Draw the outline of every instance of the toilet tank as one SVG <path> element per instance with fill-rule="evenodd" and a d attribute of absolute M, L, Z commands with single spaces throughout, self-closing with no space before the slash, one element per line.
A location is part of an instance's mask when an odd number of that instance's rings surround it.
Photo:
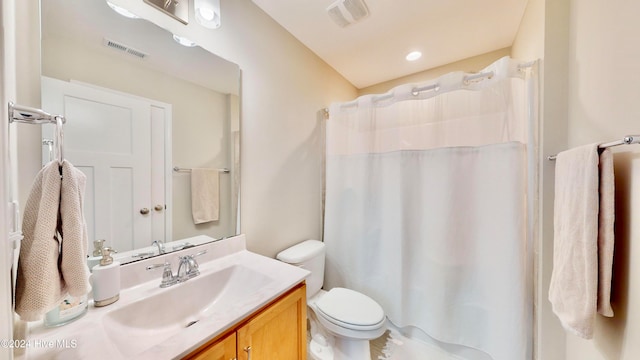
<path fill-rule="evenodd" d="M 316 294 L 322 287 L 324 279 L 325 247 L 323 242 L 316 240 L 306 240 L 282 251 L 277 254 L 276 258 L 281 261 L 309 270 L 311 273 L 306 280 L 307 290 L 307 299 Z"/>

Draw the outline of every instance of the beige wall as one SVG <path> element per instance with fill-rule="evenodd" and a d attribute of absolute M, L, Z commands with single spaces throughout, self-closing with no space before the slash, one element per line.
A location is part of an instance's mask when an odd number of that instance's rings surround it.
<path fill-rule="evenodd" d="M 606 2 L 591 0 L 530 0 L 519 34 L 512 48 L 514 58 L 525 58 L 537 54 L 543 58 L 541 72 L 541 92 L 543 128 L 541 133 L 542 155 L 553 154 L 568 148 L 588 143 L 618 139 L 627 134 L 638 133 L 639 95 L 636 85 L 639 74 L 634 69 L 640 50 L 633 46 L 640 28 L 636 18 L 640 10 L 640 4 L 620 1 Z M 633 243 L 640 233 L 639 223 L 632 220 L 638 217 L 640 199 L 638 193 L 631 190 L 640 186 L 640 148 L 632 146 L 616 148 L 616 243 L 613 288 L 613 302 L 615 317 L 611 319 L 596 316 L 595 339 L 587 341 L 565 333 L 550 308 L 547 298 L 549 279 L 552 267 L 552 252 L 553 180 L 554 172 L 553 163 L 542 160 L 541 207 L 541 240 L 538 248 L 536 358 L 546 360 L 626 360 L 640 358 L 640 324 L 632 320 L 639 318 L 638 310 L 632 306 L 640 295 L 640 288 L 636 274 L 640 274 L 640 255 Z M 541 22 L 544 26 L 542 48 L 539 29 Z"/>
<path fill-rule="evenodd" d="M 238 64 L 242 71 L 241 200 L 242 232 L 247 235 L 247 245 L 250 250 L 272 257 L 279 251 L 302 240 L 321 237 L 321 154 L 321 123 L 318 112 L 334 101 L 351 100 L 357 96 L 357 90 L 336 72 L 263 12 L 249 0 L 221 0 L 222 28 L 215 30 L 206 29 L 193 22 L 184 26 L 152 9 L 141 0 L 113 0 L 131 10 L 180 35 L 186 36 L 201 44 L 206 49 Z"/>
<path fill-rule="evenodd" d="M 541 59 L 539 66 L 540 112 L 540 121 L 539 142 L 540 146 L 539 209 L 539 223 L 537 229 L 538 234 L 535 246 L 535 301 L 534 358 L 543 360 L 563 360 L 565 353 L 565 332 L 552 311 L 548 298 L 548 289 L 552 270 L 553 242 L 554 163 L 546 160 L 546 155 L 554 154 L 566 149 L 567 125 L 567 74 L 568 33 L 565 16 L 568 12 L 567 0 L 554 0 L 547 2 L 543 0 L 529 0 L 527 7 L 512 47 L 512 57 L 521 60 Z"/>
<path fill-rule="evenodd" d="M 67 39 L 59 39 L 47 36 L 42 44 L 42 75 L 66 81 L 73 80 L 80 81 L 166 103 L 172 104 L 172 162 L 178 167 L 206 167 L 217 168 L 229 166 L 229 146 L 226 142 L 229 138 L 229 111 L 227 95 L 203 87 L 148 68 L 139 63 L 139 59 L 104 49 L 94 49 L 71 42 Z M 204 234 L 217 238 L 235 234 L 235 227 L 232 221 L 232 209 L 230 195 L 231 180 L 228 175 L 220 175 L 220 221 L 195 225 L 191 216 L 190 181 L 188 174 L 174 172 L 172 177 L 173 183 L 173 196 L 172 217 L 173 233 L 170 239 L 180 239 L 200 234 Z M 35 145 L 31 146 L 35 158 L 40 159 L 39 138 Z"/>
<path fill-rule="evenodd" d="M 417 73 L 374 85 L 360 89 L 358 95 L 377 94 L 382 94 L 397 86 L 410 83 L 418 83 L 428 81 L 436 78 L 440 76 L 454 71 L 477 72 L 501 58 L 505 56 L 511 56 L 511 48 L 505 48 L 452 63 L 441 66 Z"/>
<path fill-rule="evenodd" d="M 570 37 L 568 58 L 569 100 L 568 145 L 572 147 L 588 143 L 609 141 L 619 139 L 626 134 L 640 134 L 640 87 L 640 74 L 637 70 L 640 51 L 638 45 L 640 3 L 636 1 L 622 1 L 572 0 L 568 20 Z M 640 358 L 640 308 L 636 305 L 640 303 L 640 248 L 637 243 L 640 236 L 640 194 L 640 146 L 617 146 L 615 155 L 616 189 L 616 239 L 613 287 L 613 304 L 615 316 L 612 320 L 597 316 L 594 340 L 586 341 L 567 334 L 566 360 L 628 360 Z"/>

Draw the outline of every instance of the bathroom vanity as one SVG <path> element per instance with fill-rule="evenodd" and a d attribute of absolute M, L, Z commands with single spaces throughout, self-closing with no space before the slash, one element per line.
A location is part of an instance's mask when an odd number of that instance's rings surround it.
<path fill-rule="evenodd" d="M 24 354 L 17 359 L 176 359 L 239 359 L 264 358 L 300 360 L 306 358 L 306 281 L 309 271 L 247 251 L 244 235 L 226 239 L 121 266 L 122 283 L 119 301 L 97 309 L 90 300 L 87 314 L 74 322 L 57 328 L 46 328 L 40 323 L 31 323 L 25 342 L 29 345 Z M 146 270 L 151 265 L 168 261 L 176 271 L 178 257 L 203 252 L 198 258 L 200 274 L 184 282 L 160 289 L 163 268 Z"/>
<path fill-rule="evenodd" d="M 184 358 L 189 360 L 218 359 L 249 359 L 251 355 L 258 358 L 268 359 L 295 360 L 306 360 L 306 284 L 300 284 L 251 316 L 246 320 L 217 337 Z"/>

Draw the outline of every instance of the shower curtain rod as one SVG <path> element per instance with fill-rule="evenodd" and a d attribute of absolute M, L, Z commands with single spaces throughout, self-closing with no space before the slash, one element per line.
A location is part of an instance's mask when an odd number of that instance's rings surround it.
<path fill-rule="evenodd" d="M 463 76 L 463 85 L 468 85 L 475 81 L 481 81 L 486 79 L 490 79 L 495 75 L 494 71 L 490 71 L 486 72 L 482 72 Z M 417 96 L 421 93 L 427 91 L 438 91 L 441 86 L 438 83 L 412 88 L 412 95 Z M 392 98 L 395 94 L 391 91 L 386 93 L 373 96 L 373 102 L 375 103 Z M 530 68 L 535 65 L 536 61 L 525 62 L 517 66 L 520 71 Z M 357 106 L 358 102 L 357 99 L 350 102 L 343 103 L 342 107 L 350 107 Z M 328 118 L 330 114 L 328 107 L 322 109 L 324 116 Z"/>
<path fill-rule="evenodd" d="M 597 147 L 600 149 L 603 149 L 616 146 L 621 145 L 640 144 L 640 135 L 628 135 L 623 138 L 623 139 L 610 142 L 601 144 Z M 556 160 L 557 156 L 557 155 L 549 155 L 546 159 L 552 161 Z"/>

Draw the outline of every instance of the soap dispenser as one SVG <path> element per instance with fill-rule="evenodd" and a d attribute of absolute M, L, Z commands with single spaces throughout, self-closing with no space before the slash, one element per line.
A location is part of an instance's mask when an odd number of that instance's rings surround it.
<path fill-rule="evenodd" d="M 105 240 L 104 239 L 101 239 L 97 240 L 93 240 L 94 248 L 92 255 L 88 257 L 88 268 L 92 271 L 93 268 L 100 263 L 100 261 L 102 258 L 102 248 L 103 250 Z"/>
<path fill-rule="evenodd" d="M 113 260 L 110 253 L 117 252 L 109 247 L 105 247 L 101 249 L 102 257 L 99 264 L 93 267 L 91 276 L 93 281 L 92 286 L 93 290 L 94 306 L 99 307 L 110 305 L 119 299 L 120 281 L 120 263 Z"/>

